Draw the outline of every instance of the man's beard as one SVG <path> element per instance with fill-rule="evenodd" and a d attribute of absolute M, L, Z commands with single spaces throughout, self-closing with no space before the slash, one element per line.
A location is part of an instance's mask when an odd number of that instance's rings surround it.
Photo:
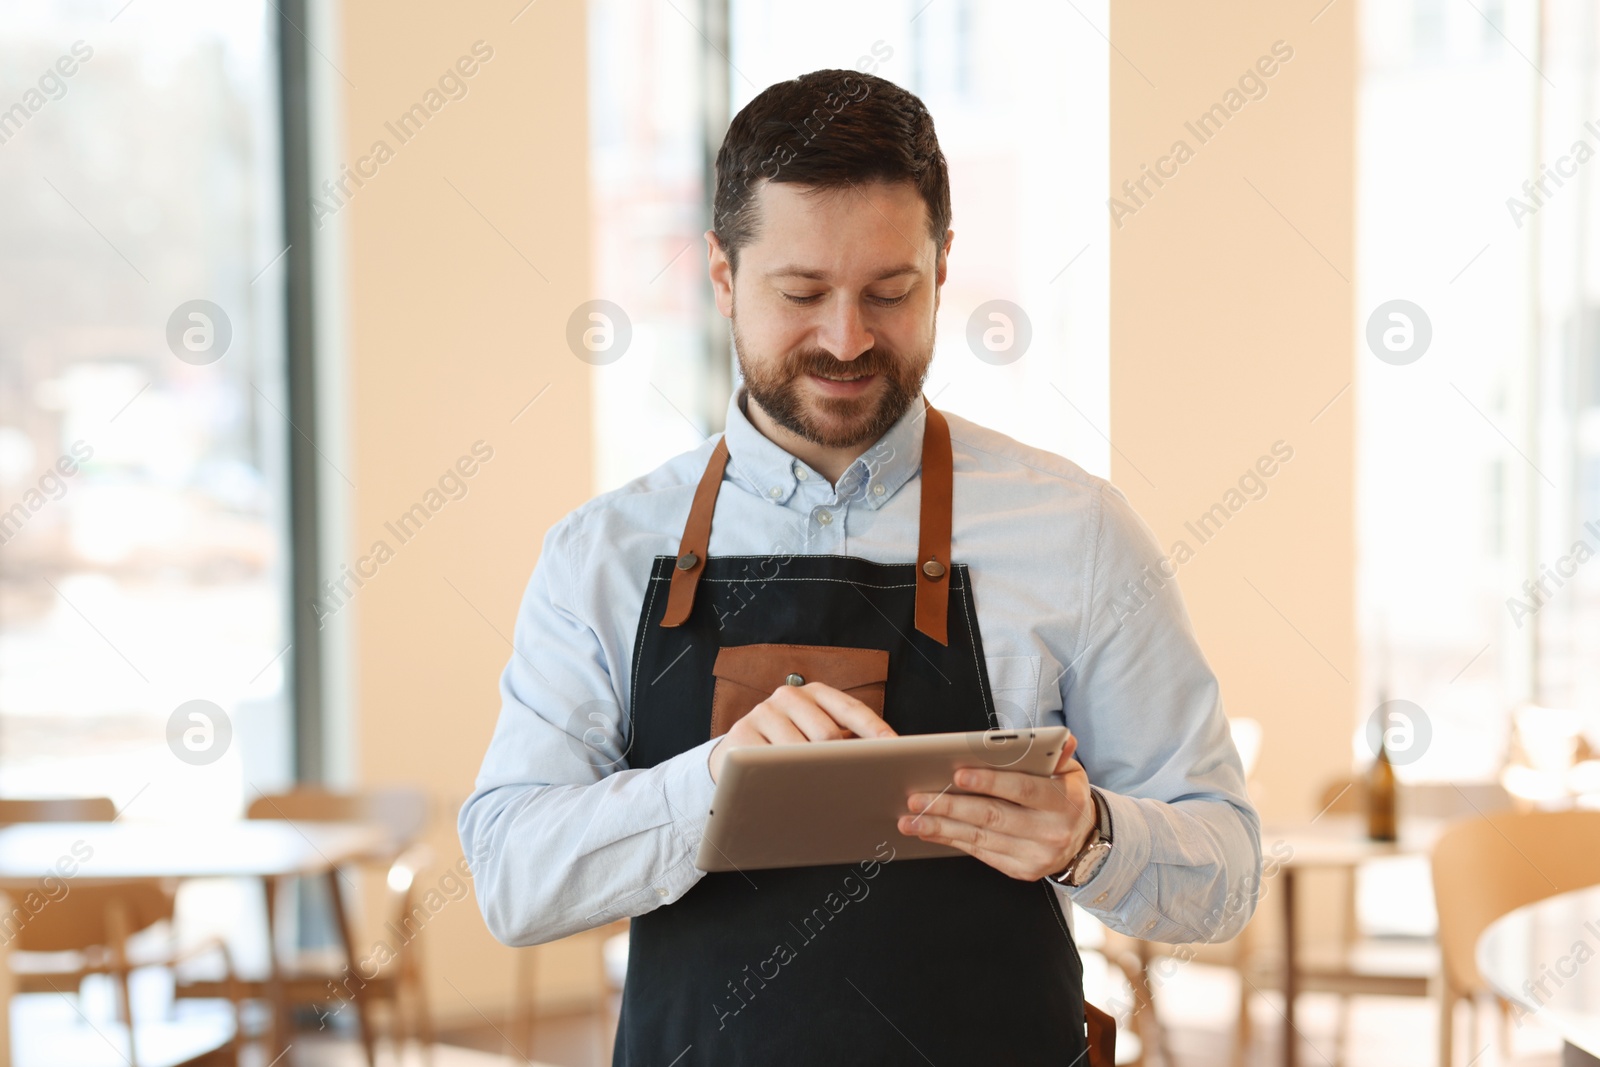
<path fill-rule="evenodd" d="M 815 348 L 794 352 L 781 359 L 749 358 L 734 315 L 732 324 L 735 352 L 748 394 L 775 423 L 811 443 L 830 449 L 869 445 L 882 437 L 919 397 L 932 359 L 932 338 L 927 350 L 913 358 L 903 357 L 877 343 L 850 362 L 839 361 L 824 350 Z M 825 376 L 877 375 L 883 386 L 872 385 L 859 397 L 804 396 L 811 389 L 805 378 L 813 373 Z"/>

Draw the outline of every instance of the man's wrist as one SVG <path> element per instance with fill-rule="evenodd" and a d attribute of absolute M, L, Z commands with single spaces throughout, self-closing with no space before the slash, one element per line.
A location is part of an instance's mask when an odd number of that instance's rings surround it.
<path fill-rule="evenodd" d="M 1095 820 L 1082 846 L 1062 870 L 1048 876 L 1050 880 L 1071 887 L 1079 887 L 1087 881 L 1104 865 L 1112 844 L 1112 828 L 1110 807 L 1099 790 L 1090 785 L 1091 801 L 1095 811 Z"/>

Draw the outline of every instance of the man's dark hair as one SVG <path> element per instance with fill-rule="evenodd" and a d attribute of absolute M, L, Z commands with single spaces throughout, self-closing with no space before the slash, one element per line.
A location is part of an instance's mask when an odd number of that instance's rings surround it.
<path fill-rule="evenodd" d="M 735 271 L 740 249 L 754 239 L 759 223 L 755 194 L 763 182 L 788 182 L 831 192 L 872 180 L 913 183 L 927 207 L 928 231 L 938 249 L 942 249 L 952 215 L 947 166 L 937 140 L 931 115 L 918 97 L 894 83 L 874 75 L 842 69 L 824 69 L 772 85 L 753 98 L 733 119 L 715 160 L 716 181 L 712 227 Z"/>

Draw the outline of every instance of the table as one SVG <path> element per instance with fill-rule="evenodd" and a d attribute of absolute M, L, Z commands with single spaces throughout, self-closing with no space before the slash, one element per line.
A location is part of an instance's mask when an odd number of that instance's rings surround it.
<path fill-rule="evenodd" d="M 1476 963 L 1484 979 L 1495 992 L 1513 1003 L 1518 1014 L 1532 1013 L 1558 1033 L 1564 1041 L 1562 1067 L 1600 1067 L 1600 960 L 1600 886 L 1557 895 L 1511 912 L 1492 923 L 1477 941 Z"/>
<path fill-rule="evenodd" d="M 275 820 L 250 820 L 191 824 L 150 824 L 115 822 L 14 824 L 0 827 L 0 890 L 15 896 L 37 888 L 44 877 L 75 881 L 161 881 L 170 879 L 236 877 L 261 879 L 266 891 L 269 946 L 275 945 L 277 884 L 287 877 L 325 877 L 347 967 L 354 971 L 358 956 L 339 885 L 339 867 L 390 853 L 394 845 L 387 828 L 369 824 Z M 274 1004 L 274 1034 L 276 1047 L 284 1048 L 288 1007 L 283 977 L 276 951 L 272 951 L 268 992 Z M 375 1063 L 374 1040 L 362 998 L 353 1000 L 369 1066 Z"/>
<path fill-rule="evenodd" d="M 1263 825 L 1260 835 L 1264 863 L 1278 862 L 1283 902 L 1283 959 L 1284 1025 L 1281 1060 L 1284 1067 L 1297 1067 L 1299 1061 L 1295 1009 L 1299 976 L 1296 946 L 1298 933 L 1295 900 L 1296 873 L 1301 870 L 1353 868 L 1373 859 L 1430 852 L 1447 824 L 1447 820 L 1412 817 L 1400 820 L 1398 842 L 1377 842 L 1366 837 L 1365 816 L 1333 812 L 1306 822 Z"/>

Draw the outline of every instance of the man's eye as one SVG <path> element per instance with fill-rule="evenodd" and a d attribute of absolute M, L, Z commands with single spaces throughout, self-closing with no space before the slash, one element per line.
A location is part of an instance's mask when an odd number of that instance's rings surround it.
<path fill-rule="evenodd" d="M 794 304 L 804 306 L 812 304 L 821 299 L 821 294 L 815 294 L 804 296 L 798 296 L 788 293 L 783 293 L 784 298 Z"/>
<path fill-rule="evenodd" d="M 882 306 L 891 307 L 898 305 L 908 298 L 909 291 L 894 297 L 882 297 L 874 296 L 873 299 Z"/>

